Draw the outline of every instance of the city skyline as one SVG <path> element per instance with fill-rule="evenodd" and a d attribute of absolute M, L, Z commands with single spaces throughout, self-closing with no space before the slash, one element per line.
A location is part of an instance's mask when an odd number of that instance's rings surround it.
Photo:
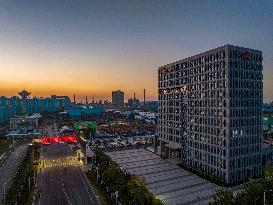
<path fill-rule="evenodd" d="M 96 1 L 87 2 L 83 1 L 57 1 L 15 1 L 11 2 L 5 1 L 0 2 L 0 25 L 2 29 L 0 36 L 0 65 L 2 72 L 0 78 L 1 95 L 13 96 L 23 89 L 31 91 L 33 96 L 68 95 L 72 100 L 75 93 L 78 100 L 85 101 L 85 96 L 89 96 L 89 102 L 94 95 L 96 99 L 111 100 L 111 91 L 119 89 L 125 92 L 125 100 L 130 99 L 135 92 L 138 98 L 143 99 L 143 89 L 146 88 L 147 94 L 147 100 L 157 100 L 157 70 L 159 66 L 185 58 L 202 52 L 208 49 L 228 44 L 236 45 L 258 49 L 263 51 L 264 81 L 264 94 L 267 101 L 272 101 L 273 73 L 272 57 L 273 53 L 273 42 L 272 38 L 273 28 L 272 16 L 273 8 L 272 1 L 263 1 L 231 1 L 225 2 L 211 1 L 207 2 L 201 1 L 174 1 L 170 2 L 156 1 L 143 1 L 140 5 L 139 1 L 110 1 L 106 2 Z"/>

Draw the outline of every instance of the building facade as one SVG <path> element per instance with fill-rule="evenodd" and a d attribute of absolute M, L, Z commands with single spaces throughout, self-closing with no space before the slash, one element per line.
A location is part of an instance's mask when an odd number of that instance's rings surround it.
<path fill-rule="evenodd" d="M 71 107 L 65 111 L 67 112 L 69 118 L 72 119 L 82 119 L 94 116 L 98 117 L 103 115 L 105 111 L 103 107 L 101 106 L 78 106 L 74 107 Z"/>
<path fill-rule="evenodd" d="M 175 157 L 181 159 L 186 165 L 204 173 L 205 172 L 216 177 L 220 180 L 228 184 L 262 175 L 262 138 L 261 115 L 261 108 L 263 96 L 262 55 L 261 51 L 229 45 L 220 47 L 173 63 L 171 63 L 160 67 L 158 71 L 158 89 L 159 111 L 158 139 L 160 152 L 171 158 Z"/>
<path fill-rule="evenodd" d="M 123 92 L 119 90 L 115 91 L 112 91 L 112 102 L 113 106 L 118 107 L 123 107 L 124 105 L 124 92 Z"/>
<path fill-rule="evenodd" d="M 0 123 L 4 123 L 8 121 L 9 119 L 17 114 L 27 113 L 28 114 L 46 112 L 55 112 L 59 110 L 62 110 L 70 106 L 71 104 L 70 98 L 66 96 L 60 96 L 52 95 L 51 97 L 43 98 L 39 98 L 35 97 L 33 98 L 29 98 L 30 93 L 24 90 L 19 93 L 20 97 L 14 96 L 10 98 L 3 96 L 0 97 Z"/>
<path fill-rule="evenodd" d="M 26 129 L 24 130 L 32 129 L 36 129 L 38 128 L 39 118 L 41 118 L 41 115 L 36 113 L 37 114 L 23 116 L 19 116 L 10 118 L 10 130 L 12 130 L 17 129 L 15 130 L 22 129 Z"/>

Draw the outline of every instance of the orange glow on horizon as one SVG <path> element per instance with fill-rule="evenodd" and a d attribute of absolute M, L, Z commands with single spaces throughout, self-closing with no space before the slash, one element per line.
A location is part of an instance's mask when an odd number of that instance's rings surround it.
<path fill-rule="evenodd" d="M 69 88 L 63 87 L 61 88 L 57 86 L 58 87 L 37 86 L 29 84 L 12 85 L 0 83 L 1 92 L 1 96 L 5 96 L 9 97 L 14 96 L 18 96 L 18 92 L 19 92 L 24 89 L 25 89 L 31 93 L 30 97 L 48 97 L 52 95 L 69 96 L 72 101 L 74 93 L 76 95 L 76 99 L 78 102 L 81 101 L 85 102 L 85 97 L 87 96 L 88 97 L 88 101 L 91 102 L 94 95 L 95 101 L 103 100 L 109 100 L 111 101 L 112 94 L 112 90 L 116 90 L 119 89 L 125 92 L 125 100 L 129 100 L 128 99 L 133 97 L 133 93 L 135 92 L 138 99 L 143 100 L 143 90 L 131 90 L 127 89 L 127 90 L 120 88 L 107 88 L 103 89 L 103 88 L 95 90 L 96 89 L 80 88 Z M 147 88 L 146 90 L 146 99 L 149 100 L 156 100 L 157 96 L 150 93 L 147 94 Z"/>
<path fill-rule="evenodd" d="M 0 66 L 1 70 L 0 83 L 0 95 L 9 97 L 14 96 L 18 96 L 18 92 L 25 89 L 31 92 L 31 97 L 46 97 L 52 95 L 68 95 L 72 100 L 75 93 L 77 101 L 85 101 L 85 96 L 88 96 L 88 101 L 91 102 L 94 95 L 95 101 L 104 100 L 111 100 L 112 90 L 116 90 L 119 89 L 125 92 L 125 98 L 126 100 L 132 97 L 134 92 L 140 100 L 143 100 L 143 89 L 146 88 L 146 100 L 153 100 L 157 99 L 156 77 L 157 71 L 150 69 L 146 76 L 137 70 L 133 71 L 128 71 L 127 66 L 114 63 L 109 60 L 104 60 L 103 63 L 99 60 L 91 62 L 85 59 L 55 59 L 48 56 L 38 56 L 32 53 L 31 55 L 27 53 L 21 52 L 20 55 L 15 53 L 13 57 L 0 52 L 1 60 Z M 136 79 L 141 79 L 140 81 L 136 81 Z"/>

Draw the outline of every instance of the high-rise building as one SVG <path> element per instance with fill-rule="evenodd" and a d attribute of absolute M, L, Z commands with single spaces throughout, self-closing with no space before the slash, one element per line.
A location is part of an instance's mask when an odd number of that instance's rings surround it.
<path fill-rule="evenodd" d="M 0 98 L 0 124 L 8 121 L 10 117 L 14 117 L 17 114 L 25 113 L 30 114 L 44 112 L 54 112 L 65 109 L 66 108 L 70 106 L 71 104 L 70 98 L 67 96 L 60 96 L 52 95 L 51 97 L 41 98 L 36 97 L 32 98 L 30 98 L 30 92 L 23 90 L 23 91 L 19 93 L 20 98 L 15 96 L 9 98 L 2 96 Z"/>
<path fill-rule="evenodd" d="M 222 181 L 229 184 L 262 175 L 262 149 L 261 108 L 263 96 L 262 55 L 261 51 L 229 45 L 225 45 L 185 59 L 159 67 L 158 74 L 158 89 L 159 111 L 158 140 L 160 153 L 171 158 L 180 158 L 184 164 L 202 172 L 205 172 L 217 177 Z"/>
<path fill-rule="evenodd" d="M 112 91 L 112 102 L 113 106 L 118 107 L 123 107 L 124 105 L 124 92 L 123 92 L 119 90 L 115 91 Z"/>
<path fill-rule="evenodd" d="M 29 97 L 31 93 L 25 90 L 22 91 L 18 93 L 22 100 L 22 111 L 23 113 L 27 112 L 27 108 L 29 108 L 29 100 L 27 100 Z"/>

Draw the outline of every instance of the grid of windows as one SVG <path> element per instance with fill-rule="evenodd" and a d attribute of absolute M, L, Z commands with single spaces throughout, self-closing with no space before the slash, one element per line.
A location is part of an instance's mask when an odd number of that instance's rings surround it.
<path fill-rule="evenodd" d="M 261 114 L 262 92 L 262 56 L 261 52 L 227 45 L 159 68 L 158 73 L 159 125 L 158 129 L 160 141 L 172 148 L 172 146 L 181 148 L 181 159 L 187 164 L 197 169 L 205 171 L 220 178 L 223 181 L 230 183 L 241 180 L 261 174 Z"/>

